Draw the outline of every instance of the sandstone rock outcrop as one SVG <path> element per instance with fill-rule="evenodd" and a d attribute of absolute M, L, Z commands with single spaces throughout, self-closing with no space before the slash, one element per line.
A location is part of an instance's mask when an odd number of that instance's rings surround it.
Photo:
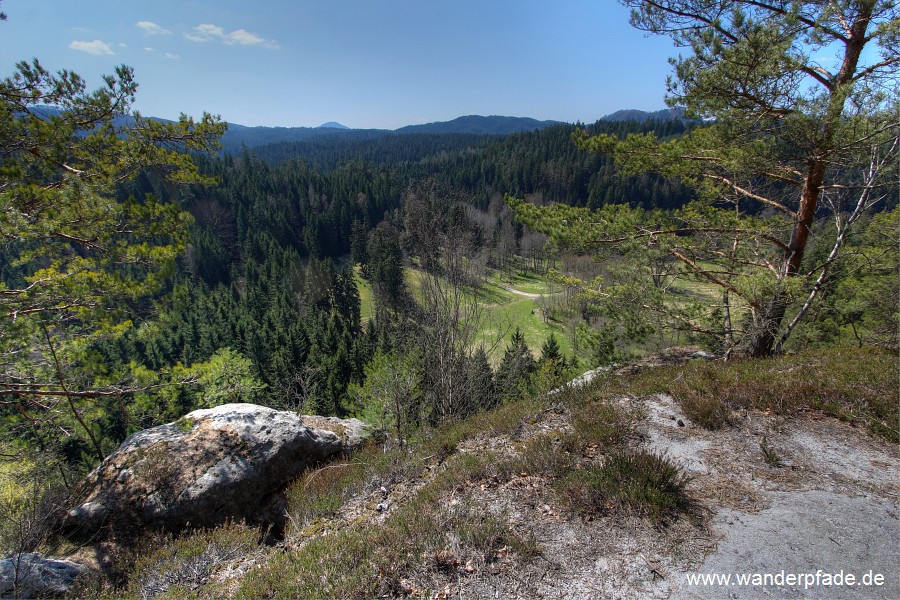
<path fill-rule="evenodd" d="M 271 526 L 277 530 L 283 512 L 280 491 L 305 469 L 359 445 L 364 437 L 361 421 L 316 417 L 302 417 L 293 413 L 250 404 L 228 404 L 211 409 L 197 410 L 174 422 L 138 432 L 127 439 L 87 477 L 82 503 L 68 513 L 66 524 L 71 533 L 79 537 L 107 537 L 112 533 L 122 536 L 148 528 L 176 531 L 189 527 L 212 527 L 231 520 Z"/>
<path fill-rule="evenodd" d="M 10 556 L 0 560 L 0 598 L 41 598 L 62 596 L 66 594 L 77 576 L 87 571 L 87 567 L 70 561 L 48 557 L 40 553 L 23 553 Z"/>
<path fill-rule="evenodd" d="M 334 417 L 326 417 L 314 415 L 302 415 L 301 418 L 306 426 L 333 432 L 341 438 L 342 452 L 351 452 L 356 450 L 362 446 L 369 438 L 370 434 L 365 423 L 358 419 L 353 418 L 345 419 Z"/>

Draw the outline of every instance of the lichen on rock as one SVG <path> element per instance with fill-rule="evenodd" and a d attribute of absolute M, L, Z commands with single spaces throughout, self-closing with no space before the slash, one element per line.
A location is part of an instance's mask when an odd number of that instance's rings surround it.
<path fill-rule="evenodd" d="M 176 421 L 136 433 L 128 438 L 86 478 L 81 503 L 67 514 L 68 530 L 78 537 L 127 536 L 147 528 L 176 531 L 189 527 L 211 527 L 234 520 L 279 528 L 278 497 L 286 485 L 305 469 L 359 445 L 365 435 L 361 422 L 320 417 L 301 417 L 294 413 L 250 404 L 228 404 L 214 408 L 194 411 Z"/>

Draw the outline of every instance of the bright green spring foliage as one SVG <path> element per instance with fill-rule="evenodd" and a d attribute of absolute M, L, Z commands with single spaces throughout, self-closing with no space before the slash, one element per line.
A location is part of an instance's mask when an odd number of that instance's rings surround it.
<path fill-rule="evenodd" d="M 39 313 L 60 321 L 70 319 L 106 319 L 118 300 L 133 299 L 156 290 L 184 242 L 188 215 L 172 205 L 164 205 L 148 199 L 117 201 L 114 187 L 147 168 L 173 182 L 202 182 L 187 151 L 213 149 L 225 126 L 207 114 L 199 124 L 184 115 L 177 124 L 145 119 L 129 110 L 137 88 L 131 69 L 122 65 L 97 91 L 88 92 L 82 79 L 67 70 L 51 75 L 36 61 L 19 63 L 17 72 L 0 83 L 0 145 L 4 149 L 0 169 L 0 225 L 5 258 L 26 273 L 22 281 L 4 278 L 2 292 L 2 317 L 13 319 Z"/>
<path fill-rule="evenodd" d="M 652 172 L 693 185 L 700 191 L 700 199 L 672 214 L 609 207 L 597 214 L 555 208 L 535 211 L 515 202 L 517 218 L 580 248 L 622 253 L 622 268 L 652 277 L 654 285 L 643 286 L 631 299 L 646 310 L 674 315 L 682 327 L 716 337 L 726 350 L 740 346 L 759 357 L 779 350 L 833 280 L 858 220 L 896 199 L 899 107 L 897 95 L 900 23 L 896 3 L 879 0 L 850 0 L 842 2 L 659 0 L 627 0 L 634 27 L 670 37 L 685 52 L 671 61 L 675 72 L 669 79 L 667 102 L 706 122 L 675 139 L 661 140 L 651 133 L 619 137 L 576 132 L 574 140 L 581 149 L 612 156 L 624 175 Z M 718 290 L 720 304 L 699 314 L 682 302 L 660 303 L 660 275 L 664 278 L 672 261 L 699 283 Z M 805 260 L 817 230 L 829 233 L 828 250 L 816 263 Z M 826 217 L 834 223 L 828 229 L 817 224 Z"/>
<path fill-rule="evenodd" d="M 411 424 L 417 421 L 416 409 L 421 394 L 419 389 L 421 377 L 415 355 L 391 355 L 377 352 L 365 368 L 365 380 L 363 385 L 353 384 L 348 391 L 355 404 L 355 414 L 367 423 L 381 435 L 395 434 L 398 440 L 406 440 L 411 432 Z"/>
<path fill-rule="evenodd" d="M 178 123 L 146 119 L 130 109 L 138 86 L 129 67 L 121 66 L 97 90 L 89 91 L 84 81 L 71 71 L 49 72 L 35 60 L 18 64 L 15 73 L 0 82 L 0 332 L 0 398 L 4 412 L 10 411 L 37 430 L 56 420 L 61 407 L 74 428 L 85 428 L 97 454 L 102 452 L 89 426 L 93 408 L 81 405 L 84 399 L 119 393 L 111 384 L 97 390 L 91 370 L 103 372 L 103 365 L 92 365 L 89 344 L 100 337 L 117 335 L 128 328 L 141 300 L 159 291 L 173 270 L 175 258 L 185 247 L 189 215 L 174 204 L 164 204 L 151 197 L 117 199 L 115 187 L 142 172 L 170 184 L 203 182 L 188 152 L 215 150 L 226 125 L 207 113 L 198 123 L 183 114 Z M 61 431 L 73 431 L 64 424 Z"/>

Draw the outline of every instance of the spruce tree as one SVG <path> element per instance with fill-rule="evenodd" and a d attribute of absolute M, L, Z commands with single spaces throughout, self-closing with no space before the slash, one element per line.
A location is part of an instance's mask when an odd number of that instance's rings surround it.
<path fill-rule="evenodd" d="M 497 394 L 501 400 L 514 400 L 521 389 L 522 383 L 533 373 L 536 367 L 536 363 L 523 335 L 518 327 L 517 327 L 511 338 L 510 344 L 505 351 L 503 358 L 496 374 L 496 380 Z"/>

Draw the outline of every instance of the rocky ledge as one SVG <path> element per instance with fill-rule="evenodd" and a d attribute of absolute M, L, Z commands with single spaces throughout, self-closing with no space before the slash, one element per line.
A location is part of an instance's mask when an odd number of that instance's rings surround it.
<path fill-rule="evenodd" d="M 47 557 L 40 553 L 20 553 L 3 558 L 0 562 L 0 598 L 40 598 L 61 596 L 67 593 L 75 579 L 87 571 L 87 567 L 71 561 Z"/>
<path fill-rule="evenodd" d="M 266 526 L 277 536 L 283 524 L 283 490 L 288 483 L 309 467 L 351 450 L 365 439 L 364 424 L 359 420 L 312 417 L 250 404 L 227 404 L 215 408 L 194 411 L 176 421 L 139 432 L 129 437 L 85 479 L 81 503 L 67 514 L 66 527 L 74 537 L 97 539 L 113 537 L 128 537 L 146 529 L 177 531 L 190 527 L 213 527 L 231 520 Z"/>

